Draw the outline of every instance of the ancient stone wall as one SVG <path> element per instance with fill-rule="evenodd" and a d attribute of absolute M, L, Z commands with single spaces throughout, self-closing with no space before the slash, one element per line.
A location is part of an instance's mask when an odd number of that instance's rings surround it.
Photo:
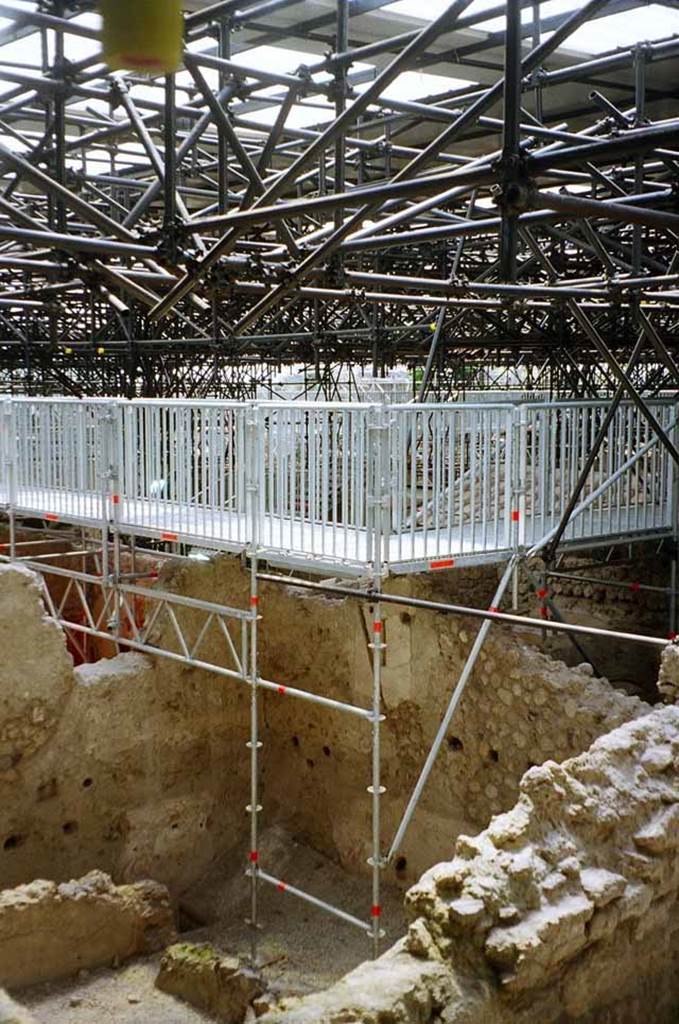
<path fill-rule="evenodd" d="M 666 704 L 679 704 L 679 644 L 675 642 L 667 646 L 663 652 L 658 680 L 658 692 Z"/>
<path fill-rule="evenodd" d="M 567 621 L 599 627 L 666 637 L 669 630 L 669 602 L 667 594 L 641 588 L 640 584 L 666 588 L 669 583 L 669 553 L 658 553 L 656 542 L 617 549 L 609 562 L 601 551 L 594 560 L 585 553 L 570 553 L 560 562 L 558 572 L 588 578 L 583 580 L 554 578 L 548 580 L 549 592 Z M 582 646 L 599 671 L 615 685 L 649 700 L 653 699 L 659 663 L 658 651 L 651 647 L 629 644 L 610 639 L 580 638 Z M 567 638 L 554 634 L 546 638 L 542 649 L 553 657 L 574 664 L 581 659 Z M 537 612 L 540 601 L 527 589 L 522 593 L 530 611 Z M 536 561 L 532 568 L 538 576 L 542 563 Z"/>
<path fill-rule="evenodd" d="M 121 881 L 151 877 L 170 885 L 175 893 L 202 874 L 219 854 L 237 845 L 247 796 L 247 778 L 239 773 L 246 737 L 244 693 L 213 675 L 197 674 L 171 662 L 154 663 L 142 655 L 129 653 L 74 670 L 60 629 L 46 618 L 36 578 L 23 567 L 0 568 L 0 888 L 42 877 L 63 881 L 98 867 Z"/>
<path fill-rule="evenodd" d="M 518 794 L 518 782 L 527 769 L 548 759 L 563 760 L 587 748 L 596 737 L 628 719 L 647 712 L 649 706 L 612 689 L 606 681 L 593 679 L 589 665 L 570 670 L 532 647 L 535 631 L 518 636 L 498 628 L 492 630 L 428 785 L 411 834 L 407 836 L 398 863 L 398 879 L 415 879 L 450 848 L 450 835 L 482 829 L 492 815 L 513 806 Z M 265 813 L 269 821 L 276 821 L 355 871 L 365 871 L 370 852 L 369 783 L 370 730 L 364 722 L 311 704 L 268 693 L 263 698 L 262 758 Z M 476 633 L 478 622 L 432 614 L 424 610 L 385 605 L 384 637 L 386 644 L 382 691 L 386 716 L 383 731 L 383 838 L 386 845 L 393 836 Z M 323 597 L 304 590 L 266 584 L 261 587 L 260 670 L 265 678 L 367 707 L 372 695 L 372 653 L 368 647 L 370 608 L 355 601 Z M 438 575 L 395 578 L 388 582 L 389 591 L 487 608 L 497 585 L 498 568 L 482 567 Z M 246 605 L 246 581 L 235 560 L 222 557 L 210 563 L 175 566 L 163 583 L 189 595 Z"/>
<path fill-rule="evenodd" d="M 98 866 L 123 882 L 151 876 L 180 893 L 222 855 L 246 844 L 249 688 L 235 681 L 169 661 L 130 653 L 73 670 L 60 630 L 45 618 L 37 585 L 26 569 L 0 567 L 0 644 L 5 655 L 0 666 L 0 887 L 46 876 L 60 882 Z M 530 765 L 572 757 L 614 726 L 648 712 L 650 707 L 593 678 L 587 666 L 571 669 L 543 655 L 522 636 L 494 627 L 437 763 L 401 855 L 393 867 L 400 881 L 413 880 L 448 852 L 455 834 L 482 830 L 491 815 L 510 808 L 517 798 L 519 780 Z M 370 837 L 369 728 L 361 721 L 274 693 L 262 696 L 262 777 L 265 824 L 280 824 L 354 871 L 366 871 Z M 383 691 L 386 719 L 383 730 L 384 786 L 383 842 L 390 842 L 478 627 L 474 622 L 387 605 Z M 368 627 L 369 608 L 350 602 L 268 584 L 261 591 L 261 673 L 263 677 L 368 707 L 372 685 Z M 165 568 L 158 585 L 190 595 L 247 608 L 247 580 L 237 559 L 222 557 L 208 563 L 176 563 Z M 482 606 L 490 604 L 498 571 L 487 568 L 389 581 L 392 590 Z M 222 658 L 224 642 L 216 630 L 206 640 L 205 657 Z M 190 634 L 200 627 L 188 612 L 183 622 Z"/>
<path fill-rule="evenodd" d="M 432 867 L 408 894 L 406 905 L 411 924 L 406 938 L 375 963 L 363 965 L 325 993 L 294 1002 L 262 1018 L 263 1024 L 334 1024 L 345 1021 L 399 1024 L 568 1024 L 674 1024 L 679 1014 L 679 707 L 661 708 L 598 739 L 587 752 L 560 765 L 551 761 L 526 773 L 516 807 L 495 819 L 476 837 L 458 837 L 452 861 Z"/>

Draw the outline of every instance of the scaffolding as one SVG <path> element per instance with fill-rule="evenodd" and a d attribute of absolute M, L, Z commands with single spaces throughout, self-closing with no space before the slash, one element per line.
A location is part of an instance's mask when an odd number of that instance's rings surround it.
<path fill-rule="evenodd" d="M 679 430 L 676 402 L 654 399 L 649 409 L 663 430 L 660 436 L 633 403 L 597 403 L 413 405 L 249 402 L 245 403 L 14 398 L 2 403 L 0 499 L 10 526 L 3 562 L 20 561 L 41 575 L 47 612 L 71 636 L 111 641 L 117 651 L 132 650 L 187 664 L 249 687 L 250 837 L 247 871 L 251 889 L 252 960 L 257 960 L 259 886 L 265 883 L 321 909 L 370 936 L 374 956 L 381 946 L 381 872 L 395 859 L 492 624 L 563 632 L 579 647 L 581 637 L 599 636 L 664 648 L 668 639 L 565 623 L 543 581 L 534 579 L 528 560 L 556 544 L 559 550 L 654 540 L 676 550 L 677 474 L 670 451 Z M 305 701 L 364 722 L 371 734 L 367 792 L 371 805 L 370 904 L 363 919 L 279 878 L 261 856 L 261 709 L 264 696 Z M 385 654 L 384 607 L 391 603 L 480 620 L 480 628 L 393 839 L 385 847 L 381 824 L 382 674 Z M 264 582 L 308 589 L 369 603 L 373 694 L 365 707 L 263 678 L 259 666 L 260 584 Z M 243 609 L 169 592 L 135 568 L 142 541 L 168 550 L 172 558 L 195 547 L 240 553 L 248 564 L 249 602 Z M 384 593 L 389 573 L 436 572 L 486 562 L 504 564 L 502 578 L 487 610 Z M 95 570 L 54 564 L 17 536 L 17 522 L 34 521 L 85 531 L 90 543 L 68 557 L 94 561 Z M 526 572 L 543 604 L 543 619 L 518 615 L 516 588 L 519 570 Z M 676 581 L 668 589 L 671 634 L 676 630 Z M 605 435 L 592 462 L 592 440 L 605 425 Z M 62 581 L 58 599 L 47 585 L 52 577 Z M 137 600 L 146 603 L 142 621 L 137 614 Z M 334 582 L 311 581 L 313 574 L 333 578 Z M 132 554 L 130 566 L 123 570 L 123 552 Z M 220 640 L 216 655 L 207 640 Z"/>
<path fill-rule="evenodd" d="M 395 13 L 387 0 L 232 0 L 187 3 L 183 70 L 167 78 L 110 72 L 102 61 L 92 0 L 46 0 L 1 6 L 0 95 L 0 384 L 7 393 L 254 398 L 284 369 L 302 366 L 323 397 L 335 399 L 345 366 L 362 367 L 380 379 L 393 367 L 408 368 L 418 398 L 446 399 L 494 387 L 541 389 L 551 397 L 598 397 L 622 387 L 633 402 L 677 387 L 676 339 L 678 122 L 674 68 L 679 41 L 673 36 L 589 56 L 569 47 L 575 33 L 589 25 L 594 36 L 607 18 L 647 9 L 642 0 L 591 0 L 554 15 L 543 4 L 512 0 L 478 11 L 471 0 L 455 0 L 432 20 Z M 432 93 L 399 100 L 391 90 L 406 74 L 425 71 Z M 16 61 L 17 46 L 30 39 L 32 56 Z M 282 59 L 267 61 L 263 46 L 274 47 Z"/>
<path fill-rule="evenodd" d="M 579 639 L 591 635 L 662 647 L 668 640 L 564 623 L 549 589 L 561 552 L 651 540 L 668 549 L 669 635 L 676 634 L 679 485 L 677 328 L 679 119 L 676 115 L 676 36 L 589 56 L 568 48 L 577 30 L 646 6 L 641 0 L 590 0 L 553 15 L 537 0 L 512 0 L 478 11 L 470 0 L 453 0 L 432 20 L 398 15 L 388 0 L 189 0 L 182 72 L 164 77 L 113 73 L 103 64 L 91 0 L 6 1 L 0 9 L 0 251 L 0 391 L 0 500 L 8 516 L 10 537 L 5 556 L 63 581 L 63 600 L 44 594 L 49 612 L 68 632 L 201 667 L 250 688 L 250 922 L 256 959 L 259 885 L 271 884 L 362 929 L 379 947 L 381 874 L 402 840 L 490 626 L 529 626 Z M 267 696 L 311 702 L 364 720 L 370 731 L 371 901 L 361 919 L 287 884 L 260 858 L 260 715 Z M 439 614 L 468 615 L 482 625 L 398 831 L 387 846 L 380 830 L 380 682 L 385 651 L 384 608 L 399 601 Z M 260 585 L 265 579 L 370 603 L 373 699 L 363 708 L 262 678 L 259 667 Z M 143 543 L 176 556 L 192 547 L 242 554 L 249 569 L 249 604 L 244 609 L 179 597 L 138 577 L 133 560 Z M 384 593 L 388 574 L 438 572 L 484 562 L 506 567 L 489 609 L 472 609 Z M 17 522 L 84 530 L 83 568 L 58 567 L 17 538 Z M 441 82 L 429 95 L 397 99 L 390 90 L 406 73 L 425 70 Z M 516 614 L 519 572 L 525 573 L 541 603 L 541 619 Z M 407 372 L 413 401 L 382 403 L 392 369 Z M 296 371 L 305 402 L 276 401 L 282 372 Z M 255 57 L 261 45 L 293 50 L 285 71 Z M 217 633 L 221 656 L 209 660 L 206 640 Z M 151 615 L 140 625 L 134 603 L 143 596 Z M 34 45 L 25 62 L 11 48 L 24 40 Z M 354 401 L 365 378 L 373 380 L 365 403 Z M 187 610 L 201 620 L 196 632 L 185 628 Z M 80 606 L 78 623 L 65 614 L 69 600 Z M 529 561 L 539 555 L 545 564 L 536 577 Z"/>

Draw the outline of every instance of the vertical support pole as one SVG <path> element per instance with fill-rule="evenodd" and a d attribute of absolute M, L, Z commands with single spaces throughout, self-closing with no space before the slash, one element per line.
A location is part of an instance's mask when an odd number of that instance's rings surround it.
<path fill-rule="evenodd" d="M 512 579 L 512 608 L 515 612 L 519 606 L 519 566 L 518 555 L 525 542 L 526 494 L 527 432 L 527 410 L 525 406 L 514 407 L 512 414 L 512 486 L 511 503 L 512 549 L 514 553 Z"/>
<path fill-rule="evenodd" d="M 118 592 L 120 581 L 120 537 L 117 525 L 119 514 L 119 500 L 118 433 L 117 406 L 112 403 L 101 407 L 99 422 L 101 450 L 101 522 L 102 544 L 102 585 L 107 595 L 113 591 L 113 614 L 108 621 L 107 628 L 112 635 L 118 637 L 120 633 L 120 606 Z M 110 539 L 113 538 L 113 572 L 111 572 L 110 549 Z"/>
<path fill-rule="evenodd" d="M 520 124 L 522 73 L 521 66 L 521 0 L 507 0 L 504 94 L 504 120 L 503 143 L 504 196 L 501 231 L 501 280 L 515 283 L 517 275 L 518 224 L 516 211 L 512 209 L 511 193 L 518 180 L 520 156 Z"/>
<path fill-rule="evenodd" d="M 110 408 L 110 428 L 109 511 L 110 528 L 113 542 L 113 583 L 115 590 L 115 616 L 114 627 L 119 637 L 121 633 L 121 611 L 122 603 L 118 588 L 121 582 L 121 539 L 120 526 L 121 478 L 120 446 L 122 439 L 122 423 L 120 406 L 116 403 Z"/>
<path fill-rule="evenodd" d="M 633 61 L 635 78 L 635 118 L 634 123 L 636 127 L 641 127 L 645 121 L 646 91 L 646 46 L 638 43 L 635 48 Z M 641 225 L 635 224 L 633 228 L 632 267 L 633 274 L 637 275 L 641 273 L 643 230 Z M 635 193 L 639 194 L 643 189 L 644 156 L 636 156 L 634 165 L 635 169 Z"/>
<path fill-rule="evenodd" d="M 349 6 L 349 0 L 337 0 L 336 53 L 344 53 L 348 50 Z M 335 193 L 344 192 L 346 176 L 345 172 L 346 146 L 345 134 L 341 131 L 335 143 L 334 188 Z M 347 86 L 347 65 L 343 62 L 339 62 L 336 69 L 334 83 L 335 115 L 338 119 L 344 112 L 346 108 Z M 339 207 L 335 213 L 335 228 L 339 229 L 343 222 L 343 210 Z M 324 158 L 322 153 L 321 158 L 323 164 Z"/>
<path fill-rule="evenodd" d="M 9 542 L 10 558 L 14 561 L 16 557 L 16 445 L 17 439 L 14 418 L 14 408 L 10 399 L 3 403 L 2 439 L 4 468 L 6 476 L 7 502 L 9 525 Z"/>
<path fill-rule="evenodd" d="M 679 624 L 678 619 L 677 585 L 678 581 L 677 566 L 679 554 L 679 471 L 672 460 L 668 460 L 668 470 L 671 474 L 671 518 L 673 534 L 672 541 L 672 554 L 670 568 L 669 632 L 670 639 L 676 638 Z M 675 443 L 679 432 L 675 423 L 671 436 Z"/>
<path fill-rule="evenodd" d="M 100 514 L 101 550 L 102 557 L 101 566 L 102 585 L 104 589 L 108 586 L 110 573 L 109 562 L 109 523 L 108 516 L 109 482 L 108 476 L 110 462 L 108 425 L 109 409 L 104 406 L 97 409 L 96 426 L 98 437 L 100 468 Z M 81 459 L 86 460 L 87 452 L 82 452 Z"/>
<path fill-rule="evenodd" d="M 165 112 L 164 135 L 164 163 L 165 169 L 163 186 L 164 190 L 164 214 L 163 225 L 168 256 L 172 262 L 176 262 L 176 240 L 177 184 L 176 177 L 177 163 L 175 146 L 176 132 L 176 105 L 175 74 L 168 74 L 165 78 Z"/>
<path fill-rule="evenodd" d="M 220 214 L 226 213 L 228 209 L 229 172 L 228 165 L 228 145 L 226 137 L 217 124 L 218 140 L 218 164 L 219 186 L 218 209 Z M 220 59 L 231 60 L 231 18 L 222 18 L 219 23 L 219 43 L 218 50 Z M 229 80 L 227 75 L 223 71 L 219 71 L 219 93 L 221 94 L 226 87 Z"/>
<path fill-rule="evenodd" d="M 532 77 L 535 100 L 535 115 L 538 121 L 543 122 L 543 107 L 542 86 L 540 82 L 542 72 L 539 67 L 535 69 Z M 533 0 L 532 7 L 532 49 L 535 50 L 541 43 L 540 0 Z"/>
<path fill-rule="evenodd" d="M 247 407 L 246 432 L 246 496 L 248 512 L 247 517 L 249 538 L 250 584 L 250 642 L 248 671 L 251 691 L 250 708 L 250 738 L 247 744 L 250 755 L 250 801 L 247 807 L 250 818 L 250 847 L 248 872 L 250 879 L 250 916 L 247 922 L 251 931 L 250 954 L 252 966 L 258 966 L 258 932 L 260 928 L 258 917 L 259 857 L 259 815 L 262 809 L 259 800 L 259 752 L 262 745 L 259 738 L 258 624 L 259 620 L 258 561 L 260 514 L 260 476 L 263 470 L 263 460 L 261 450 L 262 435 L 261 410 L 254 402 Z"/>
<path fill-rule="evenodd" d="M 66 104 L 66 85 L 65 76 L 66 68 L 64 38 L 64 32 L 60 29 L 55 29 L 54 36 L 54 73 L 58 83 L 54 95 L 54 164 L 55 180 L 62 185 L 66 185 L 66 124 L 65 120 Z M 66 209 L 62 199 L 57 198 L 55 206 L 55 222 L 57 232 L 64 233 L 66 229 Z M 64 0 L 54 0 L 54 14 L 61 19 L 65 18 L 65 5 Z"/>
<path fill-rule="evenodd" d="M 368 788 L 372 802 L 372 850 L 369 861 L 372 871 L 371 929 L 373 957 L 378 956 L 383 933 L 381 927 L 381 873 L 385 865 L 381 849 L 381 798 L 385 791 L 381 783 L 381 724 L 383 720 L 381 690 L 383 657 L 386 649 L 382 605 L 380 599 L 384 566 L 383 551 L 385 531 L 385 512 L 390 499 L 386 476 L 387 466 L 388 409 L 383 405 L 371 408 L 369 457 L 371 486 L 370 502 L 373 540 L 372 567 L 372 588 L 377 597 L 373 604 L 372 619 L 372 658 L 373 680 L 371 727 L 371 784 Z"/>

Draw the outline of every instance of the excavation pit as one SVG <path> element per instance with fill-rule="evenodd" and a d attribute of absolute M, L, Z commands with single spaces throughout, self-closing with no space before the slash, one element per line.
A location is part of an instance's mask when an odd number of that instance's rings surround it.
<path fill-rule="evenodd" d="M 49 619 L 37 576 L 22 565 L 0 567 L 1 632 L 6 676 L 3 740 L 4 836 L 0 859 L 0 883 L 8 889 L 41 877 L 62 883 L 94 869 L 107 871 L 119 885 L 150 879 L 168 887 L 182 939 L 205 942 L 247 961 L 251 936 L 248 926 L 247 840 L 249 689 L 199 668 L 131 651 L 74 668 L 62 629 Z M 267 989 L 277 997 L 302 996 L 329 986 L 371 954 L 369 935 L 294 897 L 297 888 L 364 920 L 369 899 L 370 803 L 366 788 L 370 749 L 364 726 L 329 708 L 267 692 L 262 715 L 262 803 L 267 817 L 257 862 L 282 884 L 260 887 L 261 915 L 267 923 L 258 950 Z M 613 729 L 646 717 L 652 706 L 595 675 L 590 665 L 568 666 L 543 653 L 540 632 L 497 627 L 490 633 L 403 846 L 384 874 L 381 914 L 382 949 L 404 934 L 403 892 L 435 863 L 449 859 L 456 835 L 480 833 L 494 814 L 509 810 L 519 797 L 521 777 L 534 766 L 576 757 Z M 382 828 L 385 845 L 396 827 L 479 625 L 473 621 L 384 603 L 382 689 L 384 703 Z M 286 688 L 316 689 L 331 699 L 359 704 L 371 690 L 370 603 L 263 581 L 259 590 L 261 674 Z M 38 1018 L 69 1021 L 67 1002 L 82 999 L 92 1008 L 106 1005 L 138 972 L 141 1002 L 120 1002 L 117 1020 L 134 1022 L 141 1007 L 171 1015 L 176 1008 L 148 991 L 155 960 L 115 972 L 105 963 L 84 980 L 63 979 L 48 989 L 30 989 L 24 1001 Z M 238 559 L 222 556 L 205 561 L 163 559 L 157 586 L 165 592 L 237 606 L 246 603 L 250 577 Z M 491 566 L 391 581 L 385 589 L 396 596 L 488 606 L 500 572 Z M 617 601 L 607 623 L 625 628 L 642 613 L 649 630 L 665 612 L 652 595 L 642 608 L 635 593 L 633 603 Z M 657 702 L 655 658 L 648 656 L 625 667 L 638 690 Z M 520 596 L 525 611 L 539 601 L 525 581 Z M 623 559 L 604 570 L 614 580 L 627 570 Z M 156 640 L 162 650 L 173 627 L 167 621 Z M 199 628 L 192 609 L 182 622 L 188 632 Z M 217 658 L 217 633 L 207 643 L 205 656 Z M 583 617 L 589 595 L 578 595 Z"/>

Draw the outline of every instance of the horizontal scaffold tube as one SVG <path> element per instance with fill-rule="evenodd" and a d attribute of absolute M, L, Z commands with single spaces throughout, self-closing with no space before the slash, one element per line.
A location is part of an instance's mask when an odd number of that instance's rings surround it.
<path fill-rule="evenodd" d="M 371 590 L 358 590 L 353 588 L 321 584 L 311 581 L 265 573 L 259 573 L 258 578 L 263 581 L 291 587 L 295 587 L 369 601 L 380 601 L 384 603 L 408 607 L 413 607 L 438 613 L 464 616 L 514 626 L 566 633 L 605 637 L 662 648 L 668 645 L 669 639 L 627 632 L 610 630 L 596 627 L 531 618 L 514 614 L 426 600 L 419 598 L 394 595 L 382 592 L 379 595 Z"/>

